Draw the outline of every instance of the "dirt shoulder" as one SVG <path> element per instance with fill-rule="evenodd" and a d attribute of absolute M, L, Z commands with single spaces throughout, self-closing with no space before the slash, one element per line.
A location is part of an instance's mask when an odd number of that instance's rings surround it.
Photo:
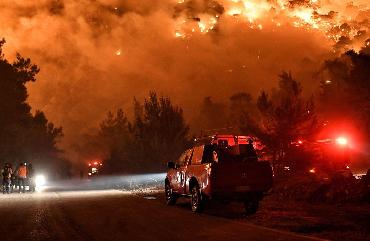
<path fill-rule="evenodd" d="M 286 201 L 276 200 L 273 195 L 263 199 L 260 209 L 256 215 L 244 218 L 251 223 L 268 227 L 323 238 L 333 240 L 370 240 L 370 205 L 363 203 L 331 204 L 314 204 L 301 201 Z"/>

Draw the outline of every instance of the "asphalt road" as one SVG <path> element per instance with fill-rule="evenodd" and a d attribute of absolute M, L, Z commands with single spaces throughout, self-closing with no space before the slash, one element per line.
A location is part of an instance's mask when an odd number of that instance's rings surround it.
<path fill-rule="evenodd" d="M 64 191 L 29 194 L 13 194 L 0 196 L 0 240 L 152 240 L 162 240 L 166 241 L 183 240 L 282 240 L 312 240 L 311 238 L 265 228 L 234 220 L 209 214 L 192 214 L 186 200 L 175 206 L 169 207 L 165 206 L 162 195 L 158 193 L 132 192 L 114 190 L 86 191 L 81 190 L 77 191 Z"/>

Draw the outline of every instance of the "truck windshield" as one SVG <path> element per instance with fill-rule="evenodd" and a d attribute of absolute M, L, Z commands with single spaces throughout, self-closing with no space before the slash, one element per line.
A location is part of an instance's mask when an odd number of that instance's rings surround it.
<path fill-rule="evenodd" d="M 239 144 L 241 145 L 237 145 L 230 147 L 226 149 L 220 149 L 218 150 L 219 156 L 221 162 L 238 161 L 257 161 L 258 159 L 257 154 L 252 144 Z"/>

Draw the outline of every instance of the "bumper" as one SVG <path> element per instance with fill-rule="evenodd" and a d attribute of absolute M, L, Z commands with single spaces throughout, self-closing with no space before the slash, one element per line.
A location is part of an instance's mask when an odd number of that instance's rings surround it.
<path fill-rule="evenodd" d="M 253 190 L 249 187 L 245 186 L 239 186 L 232 189 L 226 190 L 217 190 L 213 191 L 210 195 L 206 195 L 208 199 L 223 200 L 238 201 L 243 201 L 251 198 L 261 200 L 265 194 L 267 192 L 263 190 Z"/>

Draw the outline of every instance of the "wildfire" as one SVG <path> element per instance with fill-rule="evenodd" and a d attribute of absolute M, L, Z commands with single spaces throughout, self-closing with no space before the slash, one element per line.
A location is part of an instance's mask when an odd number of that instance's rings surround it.
<path fill-rule="evenodd" d="M 361 5 L 361 9 L 350 3 L 344 8 L 329 9 L 333 7 L 326 2 L 317 0 L 296 1 L 282 0 L 271 1 L 265 0 L 222 0 L 218 1 L 221 7 L 217 5 L 208 7 L 204 12 L 191 13 L 192 5 L 190 0 L 181 0 L 177 3 L 182 5 L 183 12 L 177 18 L 175 37 L 183 38 L 192 36 L 196 32 L 203 34 L 207 34 L 212 30 L 216 30 L 221 18 L 235 18 L 240 22 L 245 23 L 246 27 L 260 30 L 265 29 L 265 25 L 271 28 L 280 28 L 283 24 L 305 29 L 309 31 L 314 30 L 320 32 L 334 43 L 340 42 L 344 37 L 354 41 L 363 41 L 359 46 L 363 46 L 366 40 L 370 38 L 370 24 L 363 20 L 356 21 L 354 20 L 362 14 L 362 18 L 366 18 L 366 14 L 370 14 L 370 6 Z"/>

